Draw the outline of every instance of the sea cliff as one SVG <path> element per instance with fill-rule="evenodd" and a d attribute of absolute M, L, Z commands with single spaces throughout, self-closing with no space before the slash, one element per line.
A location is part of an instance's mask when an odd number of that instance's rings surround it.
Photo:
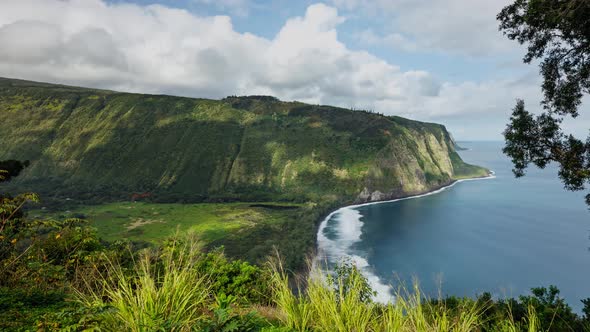
<path fill-rule="evenodd" d="M 454 142 L 444 126 L 373 113 L 333 107 L 281 101 L 268 96 L 229 97 L 222 100 L 199 99 L 158 95 L 130 94 L 0 78 L 0 139 L 3 143 L 0 159 L 31 160 L 31 166 L 11 186 L 20 190 L 32 190 L 58 197 L 76 197 L 83 200 L 126 200 L 134 193 L 148 193 L 153 200 L 190 202 L 239 200 L 342 201 L 363 202 L 395 198 L 424 192 L 446 185 L 459 178 L 484 176 L 488 170 L 464 163 L 456 153 Z"/>

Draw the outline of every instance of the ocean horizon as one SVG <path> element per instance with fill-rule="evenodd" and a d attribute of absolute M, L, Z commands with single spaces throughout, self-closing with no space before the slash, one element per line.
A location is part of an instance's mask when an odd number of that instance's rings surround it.
<path fill-rule="evenodd" d="M 556 175 L 557 168 L 551 165 L 542 170 L 532 166 L 525 177 L 516 179 L 511 171 L 511 162 L 500 152 L 504 142 L 486 141 L 462 141 L 458 144 L 465 149 L 458 153 L 467 162 L 488 168 L 494 172 L 494 177 L 477 181 L 460 181 L 450 186 L 423 195 L 391 201 L 345 207 L 335 211 L 324 220 L 318 232 L 318 246 L 328 264 L 332 265 L 343 260 L 350 260 L 359 266 L 377 293 L 375 300 L 381 302 L 393 301 L 392 290 L 401 287 L 411 287 L 416 280 L 425 295 L 432 298 L 440 296 L 474 296 L 489 291 L 496 299 L 530 294 L 530 288 L 557 286 L 570 306 L 578 312 L 582 306 L 580 300 L 590 297 L 590 286 L 586 282 L 590 269 L 590 213 L 584 202 L 584 192 L 569 192 L 564 190 Z"/>

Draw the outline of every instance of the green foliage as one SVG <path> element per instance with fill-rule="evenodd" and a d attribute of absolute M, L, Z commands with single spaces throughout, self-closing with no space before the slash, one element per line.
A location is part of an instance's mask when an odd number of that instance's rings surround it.
<path fill-rule="evenodd" d="M 263 270 L 258 267 L 239 260 L 229 260 L 223 253 L 223 248 L 220 248 L 206 254 L 197 264 L 196 268 L 207 273 L 211 280 L 210 291 L 218 296 L 218 300 L 231 300 L 230 302 L 237 300 L 243 303 L 267 303 L 270 299 L 270 293 L 267 281 L 267 276 Z"/>
<path fill-rule="evenodd" d="M 540 70 L 544 80 L 542 87 L 545 97 L 542 105 L 556 114 L 577 116 L 577 109 L 580 104 L 583 93 L 588 93 L 590 89 L 590 46 L 589 42 L 590 26 L 587 18 L 590 14 L 590 4 L 584 0 L 567 0 L 563 1 L 543 0 L 517 0 L 505 7 L 497 16 L 500 23 L 500 28 L 508 38 L 527 45 L 528 51 L 524 58 L 524 63 L 530 63 L 535 59 L 542 59 Z"/>
<path fill-rule="evenodd" d="M 515 40 L 529 47 L 523 62 L 528 63 L 540 58 L 540 73 L 543 79 L 542 88 L 544 95 L 542 103 L 544 112 L 536 117 L 526 111 L 522 99 L 518 101 L 504 135 L 506 139 L 505 153 L 513 159 L 515 176 L 523 176 L 528 165 L 532 163 L 542 168 L 550 162 L 557 162 L 560 166 L 559 176 L 568 190 L 583 190 L 590 179 L 590 138 L 583 141 L 571 135 L 565 135 L 561 128 L 561 124 L 566 117 L 576 118 L 584 95 L 590 93 L 590 23 L 587 19 L 590 15 L 590 3 L 585 0 L 566 0 L 562 1 L 544 0 L 516 0 L 501 11 L 497 17 L 500 22 L 500 28 L 509 39 Z M 590 193 L 586 197 L 586 201 L 590 206 Z"/>
<path fill-rule="evenodd" d="M 585 189 L 585 184 L 590 178 L 590 160 L 586 160 L 590 155 L 590 150 L 589 146 L 570 135 L 566 137 L 561 132 L 560 126 L 561 120 L 549 114 L 545 113 L 535 117 L 525 109 L 524 101 L 519 100 L 513 111 L 511 120 L 504 133 L 506 144 L 503 150 L 505 154 L 511 157 L 514 167 L 513 172 L 518 177 L 524 176 L 526 169 L 531 162 L 538 167 L 543 168 L 553 161 L 560 164 L 559 176 L 567 189 L 576 191 Z M 590 205 L 590 194 L 586 199 Z"/>
<path fill-rule="evenodd" d="M 72 324 L 78 324 L 82 316 L 74 306 L 66 302 L 69 281 L 74 283 L 81 269 L 95 252 L 103 249 L 91 228 L 84 226 L 82 221 L 77 219 L 68 219 L 61 221 L 28 219 L 22 210 L 26 203 L 40 201 L 36 194 L 27 193 L 13 197 L 6 194 L 0 195 L 0 329 L 17 330 L 53 330 Z M 9 161 L 0 164 L 12 166 L 11 176 L 16 177 L 22 168 L 19 162 Z"/>
<path fill-rule="evenodd" d="M 463 331 L 583 331 L 588 328 L 588 317 L 578 317 L 560 297 L 556 287 L 533 289 L 532 296 L 522 296 L 518 299 L 494 300 L 487 293 L 475 300 L 467 298 L 424 300 L 417 285 L 412 291 L 397 291 L 395 303 L 383 305 L 370 300 L 373 293 L 361 272 L 349 262 L 342 262 L 327 279 L 323 271 L 312 271 L 305 281 L 306 288 L 293 292 L 291 277 L 279 263 L 269 265 L 270 271 L 239 261 L 232 261 L 224 256 L 222 249 L 204 253 L 200 244 L 192 237 L 175 237 L 163 242 L 159 247 L 138 250 L 125 242 L 97 245 L 95 233 L 86 231 L 79 219 L 43 225 L 49 229 L 40 239 L 27 249 L 31 252 L 46 252 L 47 258 L 33 257 L 24 264 L 14 264 L 20 268 L 20 282 L 10 278 L 10 287 L 0 287 L 0 329 L 20 331 L 31 330 L 97 331 L 104 330 L 131 331 L 161 330 L 170 331 Z M 268 307 L 269 296 L 275 307 Z M 73 288 L 76 301 L 71 302 Z M 259 311 L 266 312 L 263 319 Z"/>
<path fill-rule="evenodd" d="M 306 280 L 307 290 L 294 293 L 289 286 L 289 280 L 280 263 L 272 264 L 273 272 L 271 280 L 275 303 L 282 313 L 281 320 L 287 327 L 295 331 L 417 331 L 476 331 L 481 325 L 480 317 L 485 309 L 473 300 L 466 300 L 457 305 L 454 310 L 447 309 L 442 302 L 423 302 L 417 286 L 413 293 L 398 292 L 395 303 L 383 305 L 367 300 L 366 296 L 372 293 L 360 271 L 347 264 L 340 265 L 338 275 L 343 277 L 324 279 L 322 271 L 314 271 Z"/>
<path fill-rule="evenodd" d="M 24 204 L 31 202 L 39 202 L 37 194 L 27 193 L 12 197 L 8 195 L 0 195 L 0 287 L 31 286 L 32 293 L 39 290 L 45 292 L 63 288 L 65 281 L 76 274 L 78 267 L 84 264 L 87 258 L 102 247 L 95 235 L 94 230 L 84 225 L 84 221 L 78 219 L 52 220 L 39 220 L 27 218 L 22 211 Z"/>
<path fill-rule="evenodd" d="M 148 241 L 156 243 L 175 234 L 176 230 L 184 232 L 193 232 L 198 233 L 201 239 L 207 242 L 211 242 L 224 238 L 227 234 L 263 223 L 268 224 L 282 223 L 289 219 L 294 218 L 305 206 L 301 204 L 268 202 L 264 204 L 260 203 L 224 203 L 174 204 L 139 202 L 120 202 L 115 203 L 88 205 L 77 205 L 69 207 L 67 211 L 49 208 L 42 210 L 31 210 L 30 214 L 43 219 L 80 217 L 88 220 L 89 224 L 96 228 L 99 236 L 105 240 L 112 241 L 127 239 L 138 241 Z"/>
<path fill-rule="evenodd" d="M 0 162 L 0 183 L 10 181 L 14 177 L 18 176 L 22 170 L 30 165 L 29 161 L 22 162 L 17 160 L 5 160 Z"/>
<path fill-rule="evenodd" d="M 109 267 L 93 278 L 99 279 L 99 286 L 85 287 L 77 290 L 77 299 L 94 318 L 97 327 L 129 331 L 162 330 L 171 331 L 257 331 L 269 324 L 254 311 L 243 312 L 239 305 L 261 301 L 260 289 L 263 285 L 260 275 L 260 269 L 243 262 L 227 260 L 220 251 L 203 254 L 200 245 L 192 237 L 184 238 L 175 237 L 166 242 L 158 251 L 144 250 L 131 269 L 124 269 L 118 261 L 110 261 Z"/>
<path fill-rule="evenodd" d="M 486 310 L 483 316 L 483 326 L 485 331 L 495 331 L 494 328 L 508 324 L 514 328 L 514 331 L 526 330 L 549 331 L 589 331 L 590 326 L 586 317 L 581 317 L 574 313 L 571 308 L 559 295 L 559 291 L 554 285 L 547 288 L 542 287 L 531 289 L 532 295 L 520 296 L 516 299 L 501 299 L 494 301 L 489 293 L 485 293 L 479 296 L 478 302 L 486 305 Z"/>
<path fill-rule="evenodd" d="M 366 331 L 371 329 L 371 325 L 375 325 L 376 316 L 371 314 L 374 310 L 374 306 L 366 296 L 372 292 L 368 286 L 366 280 L 356 268 L 351 269 L 340 266 L 337 279 L 329 279 L 326 284 L 322 277 L 318 275 L 315 279 L 308 280 L 308 286 L 306 292 L 312 315 L 312 326 L 314 330 L 325 331 Z"/>
<path fill-rule="evenodd" d="M 25 204 L 31 202 L 35 203 L 39 201 L 39 197 L 33 193 L 24 193 L 13 197 L 7 194 L 0 194 L 0 244 L 4 249 L 4 253 L 7 253 L 8 242 L 14 245 L 18 236 L 22 236 L 28 234 L 34 226 L 39 223 L 33 222 L 27 222 L 24 218 L 23 208 Z"/>
<path fill-rule="evenodd" d="M 571 309 L 559 296 L 559 291 L 554 287 L 532 289 L 532 295 L 521 296 L 517 299 L 504 299 L 494 300 L 489 293 L 484 293 L 476 299 L 451 297 L 435 299 L 427 299 L 423 297 L 417 284 L 410 290 L 401 287 L 395 294 L 395 303 L 377 304 L 365 298 L 372 293 L 360 271 L 346 262 L 339 265 L 335 275 L 345 277 L 330 277 L 324 280 L 325 271 L 313 271 L 305 281 L 306 289 L 293 292 L 290 286 L 290 281 L 279 262 L 271 265 L 273 273 L 270 281 L 273 288 L 273 299 L 281 313 L 280 318 L 283 324 L 293 331 L 413 331 L 481 331 L 500 332 L 541 331 L 589 331 L 588 317 L 580 317 L 573 313 Z"/>
<path fill-rule="evenodd" d="M 583 312 L 584 314 L 584 319 L 588 322 L 590 322 L 590 298 L 587 298 L 580 301 L 584 304 Z"/>
<path fill-rule="evenodd" d="M 572 311 L 563 298 L 559 297 L 559 290 L 553 285 L 548 288 L 541 287 L 532 289 L 533 296 L 520 296 L 520 303 L 526 303 L 528 307 L 535 312 L 538 319 L 536 323 L 546 331 L 581 331 L 582 327 L 577 317 Z"/>
<path fill-rule="evenodd" d="M 312 307 L 300 288 L 295 294 L 291 289 L 288 274 L 286 274 L 280 259 L 269 263 L 272 273 L 269 282 L 272 288 L 273 294 L 273 300 L 282 313 L 280 320 L 288 329 L 300 332 L 307 331 L 311 325 L 313 317 Z"/>
<path fill-rule="evenodd" d="M 77 205 L 69 207 L 68 211 L 48 209 L 42 210 L 31 210 L 30 215 L 37 216 L 41 219 L 52 219 L 82 216 L 87 220 L 89 226 L 96 228 L 97 235 L 103 240 L 112 241 L 128 240 L 138 243 L 157 245 L 177 231 L 184 233 L 196 233 L 208 249 L 224 246 L 227 257 L 240 259 L 253 263 L 263 264 L 276 245 L 285 256 L 285 263 L 289 269 L 298 270 L 303 267 L 306 255 L 315 244 L 316 231 L 315 226 L 322 214 L 335 207 L 331 205 L 318 207 L 313 205 L 281 202 L 249 203 L 240 202 L 224 203 L 172 204 L 137 202 L 120 202 L 96 205 Z M 289 241 L 283 241 L 285 232 L 292 234 Z"/>
<path fill-rule="evenodd" d="M 37 330 L 40 328 L 39 324 L 43 323 L 48 330 L 53 330 L 57 327 L 61 327 L 68 324 L 77 322 L 80 318 L 79 316 L 67 318 L 65 313 L 71 313 L 76 310 L 71 303 L 65 302 L 66 295 L 63 290 L 43 292 L 36 287 L 31 289 L 14 287 L 8 288 L 2 287 L 0 290 L 0 330 L 5 331 L 14 331 Z"/>
<path fill-rule="evenodd" d="M 94 230 L 78 223 L 78 220 L 66 220 L 62 222 L 54 221 L 30 222 L 26 219 L 21 219 L 24 225 L 18 233 L 9 233 L 10 229 L 5 229 L 2 236 L 9 236 L 5 239 L 13 238 L 8 242 L 3 240 L 3 249 L 0 265 L 0 286 L 21 286 L 32 285 L 36 288 L 44 290 L 60 289 L 68 279 L 76 278 L 80 269 L 95 253 L 103 248 L 96 237 Z"/>
<path fill-rule="evenodd" d="M 369 303 L 376 294 L 371 288 L 366 277 L 364 277 L 357 267 L 350 261 L 343 261 L 334 268 L 334 272 L 328 278 L 328 284 L 333 286 L 337 301 L 341 301 L 343 299 L 353 290 L 358 292 L 358 300 L 363 303 Z"/>
<path fill-rule="evenodd" d="M 123 268 L 115 262 L 111 262 L 111 268 L 103 280 L 101 289 L 97 290 L 89 288 L 77 291 L 78 300 L 87 308 L 107 309 L 100 314 L 100 324 L 108 329 L 115 330 L 136 331 L 155 330 L 182 331 L 187 330 L 203 321 L 206 301 L 209 296 L 209 288 L 206 275 L 193 267 L 201 254 L 200 249 L 196 243 L 189 241 L 184 243 L 175 243 L 163 249 L 159 255 L 148 250 L 144 251 L 129 276 Z"/>
<path fill-rule="evenodd" d="M 204 322 L 199 328 L 200 331 L 207 332 L 238 332 L 258 331 L 263 327 L 267 326 L 269 324 L 254 311 L 252 311 L 242 315 L 238 314 L 233 307 L 232 307 L 237 300 L 234 296 L 222 294 L 216 297 L 214 304 L 209 307 L 212 313 L 211 317 Z"/>
<path fill-rule="evenodd" d="M 128 200 L 136 193 L 149 193 L 145 199 L 160 202 L 189 202 L 241 200 L 252 201 L 353 201 L 366 185 L 370 191 L 392 192 L 393 196 L 422 192 L 468 174 L 452 171 L 466 165 L 457 157 L 448 164 L 447 155 L 454 151 L 454 144 L 443 126 L 376 114 L 325 106 L 316 106 L 293 102 L 281 102 L 275 98 L 262 96 L 230 97 L 220 101 L 174 97 L 119 93 L 4 79 L 0 79 L 0 115 L 6 120 L 0 123 L 0 139 L 8 148 L 0 151 L 0 158 L 27 159 L 33 161 L 26 173 L 9 186 L 16 190 L 33 189 L 63 204 L 65 198 L 95 203 Z M 406 164 L 420 163 L 408 170 Z M 400 191 L 401 178 L 404 184 Z"/>
<path fill-rule="evenodd" d="M 315 245 L 317 230 L 316 226 L 323 216 L 336 206 L 332 205 L 319 206 L 309 204 L 298 209 L 286 210 L 275 210 L 273 212 L 288 216 L 279 222 L 258 223 L 254 227 L 243 229 L 238 232 L 231 233 L 223 240 L 212 242 L 213 246 L 225 245 L 225 253 L 230 257 L 235 257 L 263 265 L 275 247 L 283 256 L 285 268 L 291 271 L 303 271 L 305 267 L 305 261 L 310 251 Z M 289 238 L 285 240 L 285 234 L 289 234 Z"/>

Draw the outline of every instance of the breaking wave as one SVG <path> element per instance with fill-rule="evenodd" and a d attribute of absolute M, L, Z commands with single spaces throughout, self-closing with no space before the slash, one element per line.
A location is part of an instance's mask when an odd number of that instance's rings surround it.
<path fill-rule="evenodd" d="M 482 180 L 496 178 L 493 171 L 490 176 L 481 178 L 458 180 L 449 185 L 428 193 L 397 199 L 386 201 L 373 202 L 343 207 L 329 214 L 320 224 L 317 236 L 318 242 L 318 253 L 313 263 L 315 267 L 319 264 L 327 264 L 327 268 L 344 260 L 348 260 L 355 264 L 367 279 L 372 288 L 376 293 L 373 300 L 380 303 L 386 303 L 394 301 L 394 297 L 392 291 L 392 287 L 381 280 L 375 273 L 373 269 L 368 262 L 366 253 L 355 248 L 355 244 L 361 241 L 363 223 L 362 219 L 362 215 L 357 209 L 358 207 L 372 205 L 390 203 L 405 200 L 418 198 L 439 193 L 461 182 L 475 180 Z"/>

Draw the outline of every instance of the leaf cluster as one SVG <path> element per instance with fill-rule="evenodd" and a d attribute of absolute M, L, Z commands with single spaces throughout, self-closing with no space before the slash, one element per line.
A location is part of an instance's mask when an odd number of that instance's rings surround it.
<path fill-rule="evenodd" d="M 513 161 L 515 176 L 523 176 L 528 165 L 532 163 L 541 168 L 554 161 L 560 165 L 559 176 L 568 190 L 583 190 L 590 179 L 590 138 L 582 140 L 563 132 L 561 125 L 566 117 L 576 118 L 584 95 L 590 93 L 590 2 L 586 0 L 516 0 L 501 11 L 497 17 L 500 24 L 499 28 L 509 38 L 527 46 L 527 52 L 523 60 L 526 64 L 540 59 L 539 69 L 543 80 L 541 87 L 544 95 L 542 105 L 544 110 L 538 117 L 525 110 L 524 101 L 518 100 L 509 123 L 504 133 L 506 144 L 504 151 Z M 585 199 L 590 206 L 590 193 Z"/>

